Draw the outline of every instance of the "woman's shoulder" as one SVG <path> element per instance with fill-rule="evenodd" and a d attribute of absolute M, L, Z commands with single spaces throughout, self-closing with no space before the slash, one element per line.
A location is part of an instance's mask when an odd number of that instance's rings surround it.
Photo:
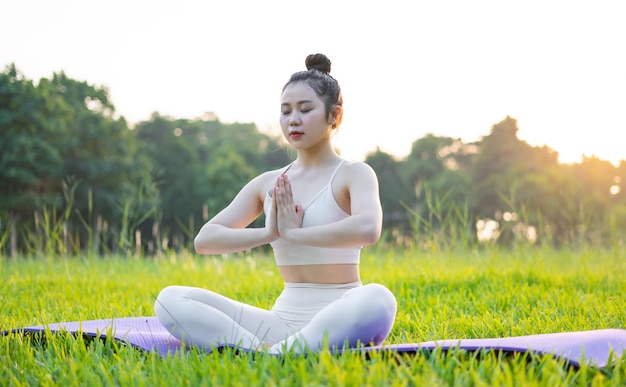
<path fill-rule="evenodd" d="M 359 175 L 363 174 L 368 175 L 376 174 L 372 167 L 368 164 L 362 161 L 344 160 L 342 168 L 344 174 L 349 175 L 355 174 Z"/>
<path fill-rule="evenodd" d="M 355 183 L 364 183 L 376 181 L 377 179 L 376 173 L 370 165 L 362 161 L 357 161 L 345 160 L 342 165 L 337 174 L 337 179 L 340 181 L 342 185 L 349 186 Z"/>

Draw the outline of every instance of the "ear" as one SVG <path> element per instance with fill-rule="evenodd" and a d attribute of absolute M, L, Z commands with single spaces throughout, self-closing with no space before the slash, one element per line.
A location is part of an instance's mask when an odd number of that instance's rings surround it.
<path fill-rule="evenodd" d="M 334 129 L 340 125 L 342 119 L 343 111 L 342 106 L 338 105 L 335 105 L 332 109 L 329 116 L 329 124 L 331 124 L 333 128 Z"/>

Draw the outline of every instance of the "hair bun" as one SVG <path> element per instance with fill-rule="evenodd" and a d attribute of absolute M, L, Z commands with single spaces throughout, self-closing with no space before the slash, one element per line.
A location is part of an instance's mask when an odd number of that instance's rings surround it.
<path fill-rule="evenodd" d="M 308 70 L 317 70 L 323 73 L 329 74 L 331 70 L 331 61 L 323 54 L 317 53 L 319 54 L 314 54 L 308 55 L 305 61 L 306 66 Z"/>

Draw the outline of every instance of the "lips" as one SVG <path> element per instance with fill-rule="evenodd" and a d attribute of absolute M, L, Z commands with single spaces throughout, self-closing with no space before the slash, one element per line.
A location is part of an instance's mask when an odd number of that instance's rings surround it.
<path fill-rule="evenodd" d="M 303 136 L 304 134 L 303 132 L 293 131 L 289 133 L 289 137 L 293 139 L 297 139 Z"/>

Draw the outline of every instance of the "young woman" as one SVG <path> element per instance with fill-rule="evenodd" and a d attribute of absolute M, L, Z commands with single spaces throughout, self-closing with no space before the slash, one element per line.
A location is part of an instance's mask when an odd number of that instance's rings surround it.
<path fill-rule="evenodd" d="M 332 144 L 333 133 L 341 122 L 343 113 L 341 92 L 338 82 L 329 75 L 331 63 L 324 54 L 307 56 L 306 65 L 308 70 L 294 73 L 282 90 L 280 122 L 285 139 L 298 152 L 295 161 L 282 169 L 263 173 L 246 184 L 230 204 L 202 227 L 195 239 L 196 251 L 202 254 L 221 254 L 246 250 L 269 243 L 273 249 L 278 269 L 284 281 L 284 289 L 270 311 L 233 300 L 205 289 L 171 285 L 160 292 L 155 304 L 155 312 L 160 321 L 173 335 L 186 343 L 208 348 L 220 344 L 230 344 L 250 349 L 266 349 L 270 352 L 317 350 L 328 344 L 330 349 L 381 344 L 392 329 L 397 307 L 393 294 L 381 284 L 361 284 L 359 272 L 360 248 L 377 242 L 381 232 L 382 215 L 377 178 L 373 170 L 366 163 L 345 161 L 336 153 Z M 247 228 L 263 211 L 266 219 L 264 228 Z"/>

